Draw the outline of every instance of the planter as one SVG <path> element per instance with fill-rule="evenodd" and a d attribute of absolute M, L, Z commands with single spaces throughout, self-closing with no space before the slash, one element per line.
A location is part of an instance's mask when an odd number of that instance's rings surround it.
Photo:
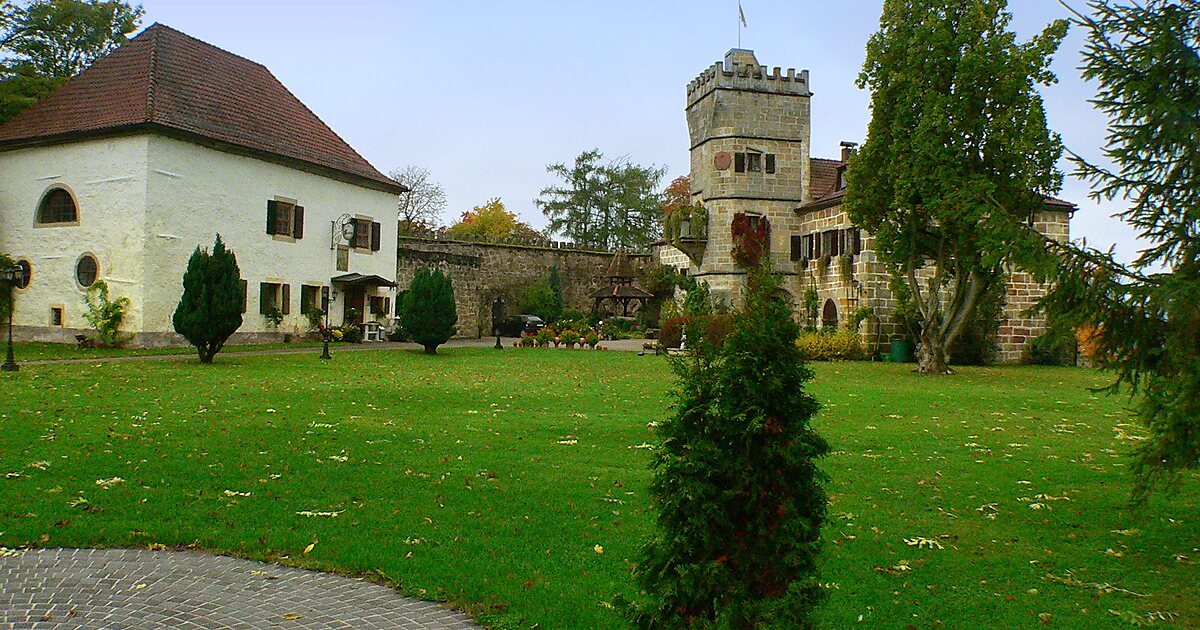
<path fill-rule="evenodd" d="M 914 361 L 914 353 L 915 345 L 913 341 L 900 339 L 891 341 L 891 348 L 890 361 L 896 363 L 910 363 Z"/>

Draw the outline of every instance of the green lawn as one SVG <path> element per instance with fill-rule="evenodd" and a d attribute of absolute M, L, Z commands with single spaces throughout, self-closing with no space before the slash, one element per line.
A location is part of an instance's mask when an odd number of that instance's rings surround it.
<path fill-rule="evenodd" d="M 212 367 L 186 361 L 27 366 L 0 379 L 0 546 L 196 546 L 230 554 L 374 576 L 422 597 L 451 600 L 496 627 L 599 628 L 624 626 L 604 604 L 616 593 L 633 595 L 630 566 L 653 523 L 646 492 L 653 431 L 647 424 L 666 417 L 671 373 L 664 359 L 628 353 L 534 350 L 447 349 L 432 358 L 411 350 L 340 354 L 330 363 L 308 356 L 219 356 Z M 1157 612 L 1179 615 L 1169 627 L 1200 626 L 1200 479 L 1192 476 L 1172 502 L 1157 496 L 1142 514 L 1128 510 L 1128 453 L 1140 436 L 1121 400 L 1085 391 L 1107 380 L 1096 372 L 1061 368 L 979 368 L 948 378 L 927 378 L 892 364 L 819 364 L 814 391 L 826 405 L 818 425 L 836 449 L 825 465 L 833 480 L 822 577 L 831 587 L 820 617 L 824 627 L 852 626 L 859 618 L 872 627 L 1041 627 L 1129 628 L 1131 616 Z"/>
<path fill-rule="evenodd" d="M 185 347 L 153 348 L 81 348 L 73 344 L 34 342 L 19 342 L 14 344 L 14 356 L 18 364 L 28 361 L 57 360 L 80 360 L 132 356 L 165 356 L 169 355 L 196 356 L 195 348 Z M 254 344 L 229 346 L 221 352 L 228 353 L 246 352 L 311 347 L 319 347 L 323 344 L 318 341 L 295 341 L 291 343 Z"/>

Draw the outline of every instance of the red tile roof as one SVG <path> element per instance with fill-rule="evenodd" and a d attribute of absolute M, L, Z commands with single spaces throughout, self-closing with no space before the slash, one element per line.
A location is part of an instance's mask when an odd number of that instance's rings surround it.
<path fill-rule="evenodd" d="M 835 191 L 837 186 L 837 174 L 838 168 L 842 163 L 841 161 L 821 158 L 810 158 L 810 192 L 813 199 L 819 199 Z"/>
<path fill-rule="evenodd" d="M 124 45 L 99 60 L 48 97 L 0 127 L 0 150 L 69 141 L 83 137 L 153 130 L 228 151 L 270 160 L 373 188 L 399 194 L 407 189 L 379 172 L 304 105 L 263 66 L 160 24 L 154 24 Z"/>
<path fill-rule="evenodd" d="M 810 158 L 811 200 L 796 209 L 801 212 L 839 205 L 846 194 L 846 188 L 837 189 L 837 171 L 843 161 L 821 158 Z M 1064 210 L 1073 213 L 1078 209 L 1075 203 L 1047 196 L 1045 200 L 1046 205 L 1053 209 Z"/>

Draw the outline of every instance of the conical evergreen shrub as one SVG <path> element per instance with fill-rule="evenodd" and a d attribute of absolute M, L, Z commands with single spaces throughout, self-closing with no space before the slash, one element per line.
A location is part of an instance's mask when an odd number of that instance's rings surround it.
<path fill-rule="evenodd" d="M 426 354 L 436 354 L 436 348 L 450 339 L 456 332 L 457 315 L 451 279 L 440 270 L 421 267 L 415 274 L 406 295 L 402 325 L 414 341 L 423 346 Z"/>
<path fill-rule="evenodd" d="M 192 255 L 183 278 L 184 291 L 173 317 L 174 329 L 197 348 L 200 362 L 209 365 L 228 339 L 241 326 L 245 298 L 235 254 L 226 248 L 218 233 L 211 255 L 206 249 L 198 247 Z"/>
<path fill-rule="evenodd" d="M 751 271 L 747 300 L 736 316 L 733 330 L 719 346 L 699 343 L 689 356 L 677 359 L 674 368 L 678 378 L 673 415 L 658 428 L 663 443 L 655 453 L 651 494 L 658 511 L 656 535 L 645 547 L 635 575 L 651 601 L 630 608 L 635 623 L 642 628 L 718 627 L 723 628 L 810 628 L 810 616 L 823 594 L 816 575 L 820 533 L 827 509 L 826 477 L 816 463 L 830 448 L 809 424 L 820 405 L 803 387 L 814 376 L 803 362 L 795 343 L 800 330 L 781 294 L 780 281 L 767 264 Z"/>

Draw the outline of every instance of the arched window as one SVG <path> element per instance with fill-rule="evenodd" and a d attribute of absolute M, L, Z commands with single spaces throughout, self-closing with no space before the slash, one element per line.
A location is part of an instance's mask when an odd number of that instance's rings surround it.
<path fill-rule="evenodd" d="M 38 207 L 37 224 L 66 224 L 78 222 L 78 210 L 74 199 L 70 192 L 63 188 L 51 188 L 43 197 Z"/>
<path fill-rule="evenodd" d="M 828 329 L 836 329 L 838 325 L 838 311 L 836 303 L 831 298 L 825 302 L 822 313 L 822 327 Z"/>
<path fill-rule="evenodd" d="M 91 253 L 82 255 L 77 262 L 76 271 L 76 279 L 79 285 L 86 288 L 95 283 L 99 275 L 99 268 L 98 261 Z"/>

